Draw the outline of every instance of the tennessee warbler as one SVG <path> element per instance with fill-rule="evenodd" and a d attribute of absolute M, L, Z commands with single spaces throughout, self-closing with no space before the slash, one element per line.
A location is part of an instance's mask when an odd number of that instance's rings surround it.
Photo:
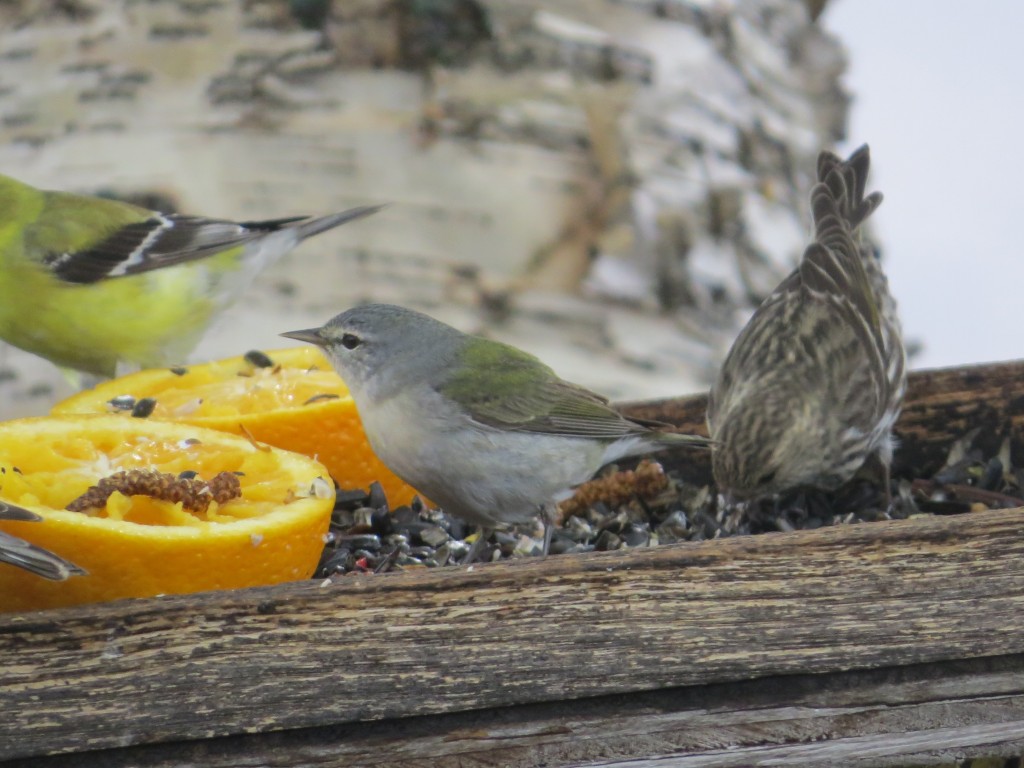
<path fill-rule="evenodd" d="M 549 547 L 554 503 L 570 496 L 574 486 L 589 479 L 601 467 L 620 458 L 675 446 L 708 446 L 707 438 L 666 431 L 668 425 L 629 419 L 610 406 L 604 397 L 562 379 L 535 357 L 507 344 L 469 335 L 421 313 L 393 305 L 370 304 L 341 313 L 321 327 L 281 334 L 322 347 L 350 390 L 373 450 L 393 472 L 452 514 L 484 528 L 464 562 L 471 562 L 494 527 L 525 522 L 541 511 L 545 513 L 545 555 Z"/>
<path fill-rule="evenodd" d="M 55 554 L 0 530 L 0 562 L 11 564 L 49 580 L 62 581 L 73 575 L 85 575 L 86 571 Z M 31 511 L 0 501 L 0 520 L 8 520 L 34 522 L 42 522 L 43 518 Z"/>
<path fill-rule="evenodd" d="M 132 367 L 155 367 L 184 361 L 215 314 L 236 299 L 253 277 L 308 237 L 375 212 L 380 207 L 362 207 L 319 218 L 299 217 L 242 223 L 184 215 L 167 215 L 113 200 L 38 189 L 0 175 L 0 339 L 48 359 L 59 366 L 100 377 L 115 376 L 119 362 Z"/>

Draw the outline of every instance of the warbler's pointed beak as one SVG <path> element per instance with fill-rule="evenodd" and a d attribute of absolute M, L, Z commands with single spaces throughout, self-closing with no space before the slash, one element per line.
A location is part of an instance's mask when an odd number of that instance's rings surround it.
<path fill-rule="evenodd" d="M 285 332 L 280 334 L 280 336 L 310 343 L 320 347 L 327 346 L 327 340 L 321 336 L 319 327 L 312 329 L 308 329 Z"/>

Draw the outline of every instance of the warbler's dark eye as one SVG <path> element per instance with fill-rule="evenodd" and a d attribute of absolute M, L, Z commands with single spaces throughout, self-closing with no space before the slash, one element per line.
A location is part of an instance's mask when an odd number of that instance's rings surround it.
<path fill-rule="evenodd" d="M 341 338 L 341 345 L 350 350 L 354 349 L 360 345 L 363 341 L 357 336 L 350 333 L 346 333 Z"/>
<path fill-rule="evenodd" d="M 769 485 L 773 483 L 776 478 L 776 471 L 773 470 L 764 474 L 758 478 L 758 485 L 763 486 Z"/>

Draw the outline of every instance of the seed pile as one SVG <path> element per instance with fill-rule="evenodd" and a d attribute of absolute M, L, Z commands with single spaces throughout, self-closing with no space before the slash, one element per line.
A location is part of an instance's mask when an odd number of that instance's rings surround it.
<path fill-rule="evenodd" d="M 889 505 L 882 490 L 870 480 L 856 480 L 833 492 L 797 491 L 727 509 L 713 486 L 684 482 L 656 462 L 645 459 L 634 469 L 611 470 L 580 487 L 573 498 L 563 503 L 551 547 L 552 554 L 598 551 L 754 534 L 942 514 L 960 514 L 988 509 L 1024 506 L 1024 467 L 1012 467 L 1008 439 L 994 457 L 972 448 L 973 432 L 952 445 L 945 465 L 931 477 L 895 477 Z M 473 527 L 419 502 L 390 511 L 383 493 L 376 484 L 370 491 L 344 490 L 338 493 L 329 536 L 316 577 L 440 566 L 458 563 L 471 546 L 465 539 L 476 532 Z M 538 523 L 497 532 L 481 558 L 485 561 L 540 554 L 544 534 Z"/>

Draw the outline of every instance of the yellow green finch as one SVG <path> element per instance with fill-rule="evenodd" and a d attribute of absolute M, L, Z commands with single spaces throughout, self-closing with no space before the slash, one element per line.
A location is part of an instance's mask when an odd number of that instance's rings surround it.
<path fill-rule="evenodd" d="M 99 377 L 113 377 L 119 368 L 153 367 L 183 362 L 215 314 L 238 297 L 254 275 L 311 236 L 375 212 L 379 207 L 362 207 L 327 216 L 240 222 L 156 212 L 120 201 L 39 189 L 0 175 L 0 339 L 48 359 L 59 366 Z"/>

